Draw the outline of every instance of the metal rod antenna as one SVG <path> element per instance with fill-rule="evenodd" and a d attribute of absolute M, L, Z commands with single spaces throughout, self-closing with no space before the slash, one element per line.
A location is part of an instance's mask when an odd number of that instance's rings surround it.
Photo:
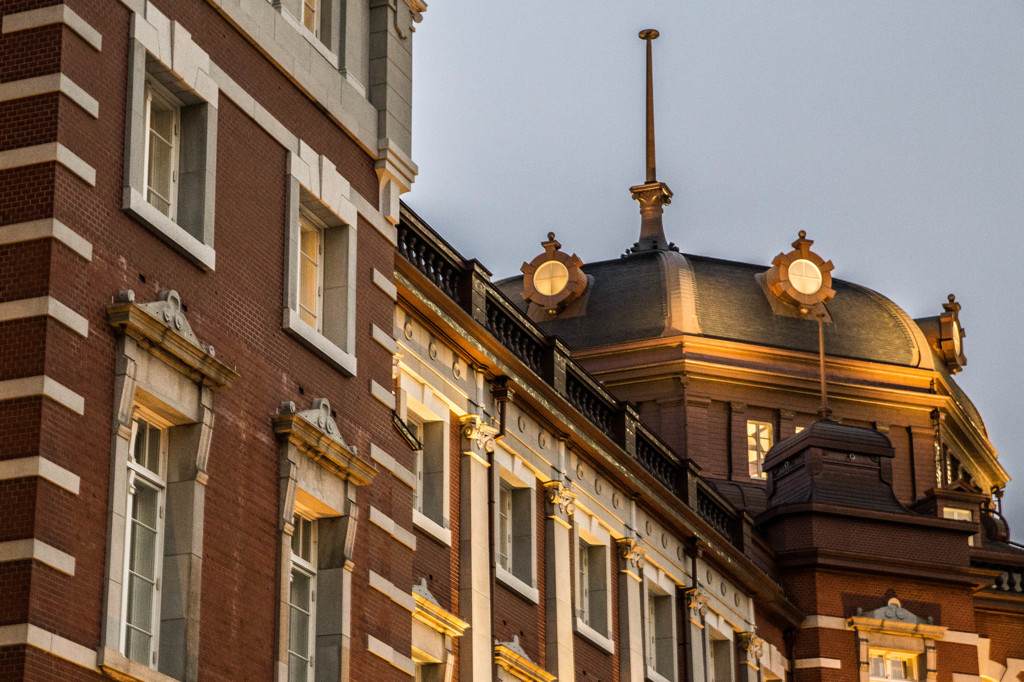
<path fill-rule="evenodd" d="M 646 40 L 647 63 L 646 82 L 646 183 L 656 182 L 655 132 L 654 123 L 652 41 L 660 35 L 656 29 L 645 29 L 638 34 L 640 38 Z"/>
<path fill-rule="evenodd" d="M 823 337 L 823 323 L 824 315 L 819 313 L 818 319 L 819 361 L 820 377 L 821 405 L 818 411 L 818 415 L 820 419 L 830 419 L 832 411 L 828 403 L 825 367 L 825 355 Z"/>

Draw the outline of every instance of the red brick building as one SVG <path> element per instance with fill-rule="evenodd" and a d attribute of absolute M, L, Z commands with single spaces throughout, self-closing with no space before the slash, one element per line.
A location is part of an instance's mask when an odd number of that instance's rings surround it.
<path fill-rule="evenodd" d="M 412 32 L 425 6 L 417 0 L 76 0 L 3 0 L 0 17 L 0 679 L 241 680 L 745 680 L 1011 680 L 1024 669 L 1024 552 L 1012 543 L 991 498 L 1007 482 L 978 414 L 950 376 L 963 365 L 958 304 L 950 300 L 936 318 L 914 321 L 873 291 L 831 279 L 802 236 L 795 246 L 835 298 L 802 300 L 796 255 L 771 267 L 713 261 L 672 251 L 660 231 L 660 182 L 633 188 L 645 214 L 641 240 L 627 259 L 582 265 L 550 237 L 524 278 L 494 284 L 484 266 L 457 253 L 398 200 L 417 174 L 410 157 Z M 818 419 L 816 314 L 822 311 L 832 419 Z"/>

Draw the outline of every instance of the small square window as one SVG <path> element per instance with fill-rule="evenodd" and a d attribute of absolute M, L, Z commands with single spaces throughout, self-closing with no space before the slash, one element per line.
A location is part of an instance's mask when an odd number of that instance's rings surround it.
<path fill-rule="evenodd" d="M 772 424 L 758 421 L 747 421 L 748 471 L 750 477 L 756 479 L 763 479 L 767 476 L 763 469 L 764 460 L 773 443 L 773 433 Z"/>
<path fill-rule="evenodd" d="M 917 680 L 917 654 L 874 650 L 870 650 L 870 678 L 878 680 L 891 680 L 899 682 Z"/>

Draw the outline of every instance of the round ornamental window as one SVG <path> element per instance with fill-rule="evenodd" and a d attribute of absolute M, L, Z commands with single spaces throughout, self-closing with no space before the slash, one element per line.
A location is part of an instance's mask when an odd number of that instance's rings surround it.
<path fill-rule="evenodd" d="M 569 274 L 568 270 L 564 264 L 556 260 L 549 260 L 539 266 L 534 275 L 534 287 L 541 294 L 547 296 L 552 296 L 557 294 L 563 290 L 568 283 L 569 279 Z"/>
<path fill-rule="evenodd" d="M 800 293 L 807 295 L 813 295 L 821 288 L 822 282 L 822 275 L 820 270 L 814 263 L 806 259 L 802 258 L 794 261 L 789 265 L 788 278 L 794 289 Z"/>

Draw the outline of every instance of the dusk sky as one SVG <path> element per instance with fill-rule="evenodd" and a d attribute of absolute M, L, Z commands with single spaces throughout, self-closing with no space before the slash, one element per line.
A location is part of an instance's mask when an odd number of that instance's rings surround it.
<path fill-rule="evenodd" d="M 878 290 L 915 318 L 940 314 L 949 292 L 961 303 L 968 366 L 956 378 L 981 411 L 1002 464 L 1013 478 L 1004 501 L 1013 541 L 1024 542 L 1024 416 L 1020 412 L 1024 373 L 1021 355 L 1024 303 L 1024 0 L 787 0 L 592 2 L 433 0 L 415 34 L 414 157 L 421 173 L 405 201 L 467 257 L 479 258 L 497 279 L 518 274 L 520 265 L 542 251 L 540 243 L 550 231 L 585 263 L 615 258 L 636 240 L 641 221 L 627 188 L 644 180 L 644 43 L 636 35 L 644 27 L 661 31 L 654 50 L 658 175 L 676 194 L 665 214 L 666 235 L 685 252 L 767 265 L 805 229 L 817 252 L 835 264 L 834 276 Z"/>

